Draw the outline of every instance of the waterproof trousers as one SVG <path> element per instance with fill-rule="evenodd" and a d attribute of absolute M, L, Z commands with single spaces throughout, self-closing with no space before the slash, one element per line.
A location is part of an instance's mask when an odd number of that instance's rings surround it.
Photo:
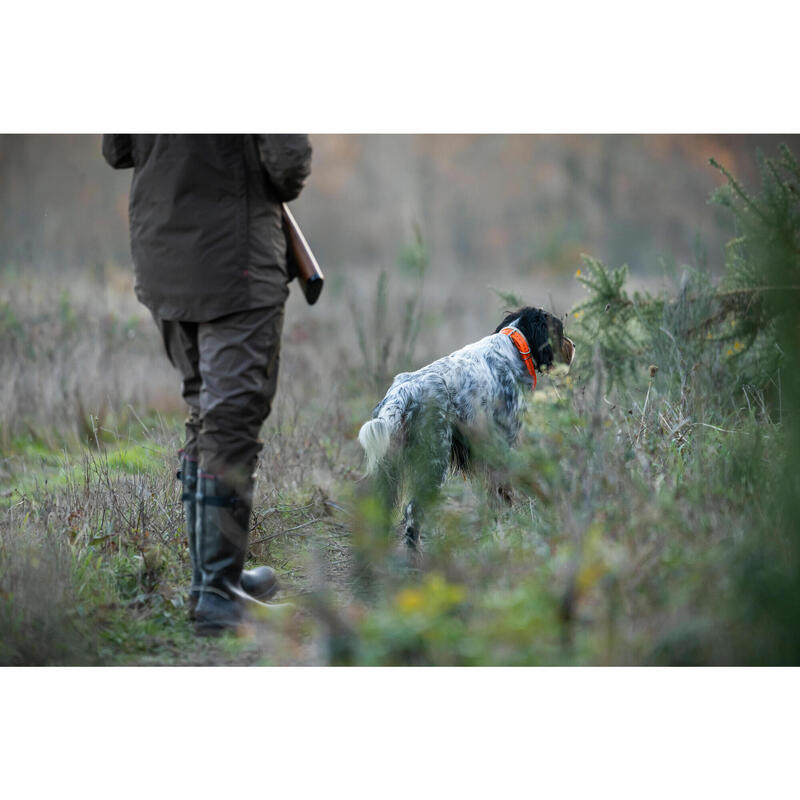
<path fill-rule="evenodd" d="M 186 421 L 183 455 L 189 460 L 198 462 L 200 472 L 220 479 L 237 492 L 246 492 L 262 446 L 258 437 L 261 426 L 269 414 L 277 386 L 280 342 L 285 306 L 281 305 L 237 312 L 208 322 L 170 321 L 155 317 L 168 357 L 182 377 L 182 393 L 190 412 Z"/>

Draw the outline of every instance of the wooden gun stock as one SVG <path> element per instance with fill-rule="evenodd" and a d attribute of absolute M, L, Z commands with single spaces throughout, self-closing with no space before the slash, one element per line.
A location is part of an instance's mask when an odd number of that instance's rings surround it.
<path fill-rule="evenodd" d="M 324 283 L 324 276 L 300 228 L 285 203 L 282 203 L 282 212 L 287 241 L 287 256 L 290 274 L 295 273 L 297 277 L 305 297 L 309 305 L 313 305 L 320 296 Z"/>

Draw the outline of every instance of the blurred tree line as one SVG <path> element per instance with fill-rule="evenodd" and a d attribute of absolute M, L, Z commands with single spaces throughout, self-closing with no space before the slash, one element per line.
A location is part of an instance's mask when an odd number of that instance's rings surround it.
<path fill-rule="evenodd" d="M 756 147 L 774 151 L 777 137 L 733 135 L 313 135 L 315 154 L 312 177 L 296 209 L 320 260 L 331 267 L 391 266 L 417 223 L 430 250 L 432 267 L 555 277 L 573 272 L 581 252 L 589 252 L 608 263 L 628 262 L 635 274 L 657 269 L 656 253 L 669 253 L 679 261 L 697 263 L 700 241 L 705 251 L 717 254 L 730 233 L 727 221 L 703 200 L 722 181 L 707 160 L 713 155 L 746 181 L 757 175 L 753 155 Z M 24 267 L 93 267 L 108 261 L 128 264 L 127 201 L 130 173 L 110 171 L 101 158 L 99 135 L 0 135 L 0 265 L 14 263 Z M 796 148 L 796 137 L 779 137 Z"/>

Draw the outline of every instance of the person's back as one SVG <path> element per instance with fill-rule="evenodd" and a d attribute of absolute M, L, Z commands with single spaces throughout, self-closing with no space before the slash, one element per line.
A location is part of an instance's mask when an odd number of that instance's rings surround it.
<path fill-rule="evenodd" d="M 297 197 L 309 172 L 311 148 L 305 135 L 209 135 L 135 134 L 106 137 L 103 151 L 112 167 L 134 167 L 130 199 L 131 248 L 136 272 L 136 294 L 142 302 L 162 319 L 202 322 L 233 312 L 269 305 L 287 295 L 286 246 L 282 226 L 280 203 Z"/>
<path fill-rule="evenodd" d="M 161 332 L 168 357 L 183 376 L 183 396 L 190 408 L 181 462 L 187 528 L 193 572 L 190 598 L 201 634 L 236 626 L 253 597 L 266 599 L 276 591 L 275 574 L 267 567 L 243 572 L 253 490 L 253 476 L 261 446 L 257 433 L 268 415 L 277 384 L 280 338 L 289 279 L 280 203 L 297 197 L 310 171 L 311 148 L 307 135 L 229 135 L 111 134 L 103 137 L 103 154 L 112 168 L 134 168 L 130 200 L 131 247 L 135 268 L 137 297 L 149 308 Z"/>

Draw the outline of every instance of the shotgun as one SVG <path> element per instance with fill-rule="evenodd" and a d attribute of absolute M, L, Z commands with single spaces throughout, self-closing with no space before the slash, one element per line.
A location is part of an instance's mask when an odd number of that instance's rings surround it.
<path fill-rule="evenodd" d="M 313 305 L 319 297 L 324 284 L 324 276 L 299 226 L 285 203 L 281 203 L 283 221 L 287 242 L 287 257 L 289 274 L 296 274 L 301 287 L 308 304 Z"/>

